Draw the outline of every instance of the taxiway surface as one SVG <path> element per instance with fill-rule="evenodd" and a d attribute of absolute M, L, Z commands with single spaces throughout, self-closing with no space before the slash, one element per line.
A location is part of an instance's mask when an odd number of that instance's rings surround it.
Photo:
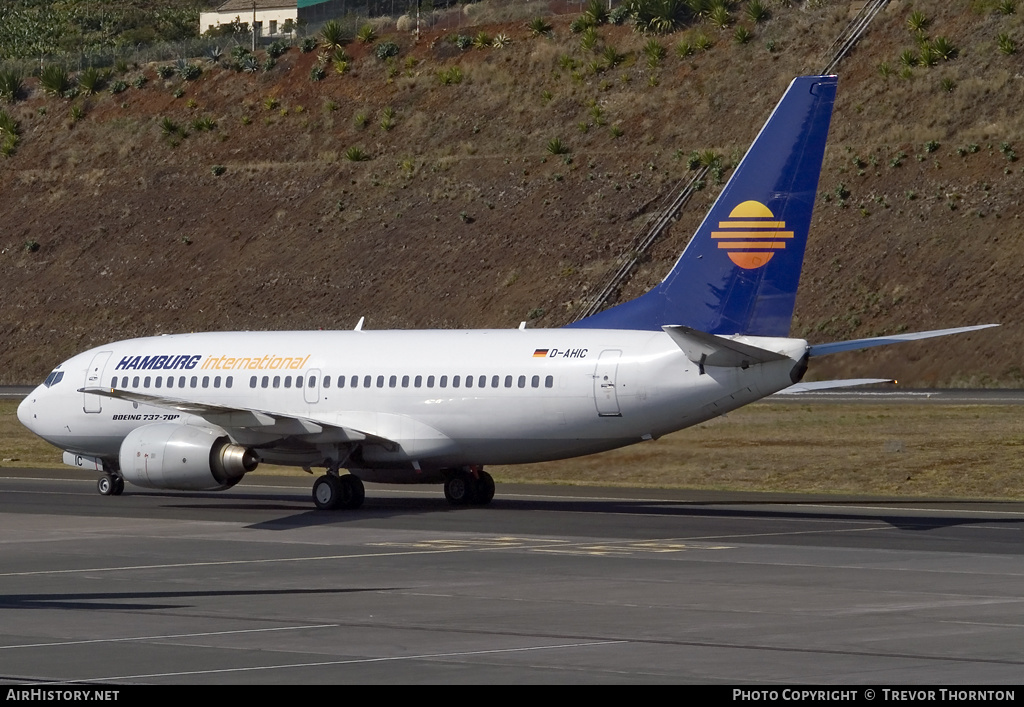
<path fill-rule="evenodd" d="M 367 487 L 367 505 L 357 512 L 316 512 L 309 499 L 309 479 L 258 476 L 223 494 L 152 493 L 129 487 L 121 498 L 97 496 L 94 479 L 73 470 L 2 470 L 0 474 L 0 680 L 6 683 L 239 684 L 385 683 L 626 683 L 971 684 L 1018 683 L 1024 665 L 1024 503 L 913 501 L 701 492 L 500 485 L 491 507 L 451 509 L 438 488 Z"/>

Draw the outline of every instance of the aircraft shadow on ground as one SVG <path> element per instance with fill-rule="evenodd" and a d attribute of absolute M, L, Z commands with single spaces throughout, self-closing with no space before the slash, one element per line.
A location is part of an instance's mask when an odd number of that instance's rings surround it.
<path fill-rule="evenodd" d="M 186 600 L 190 598 L 240 597 L 255 596 L 265 597 L 279 595 L 286 596 L 340 594 L 391 591 L 394 587 L 377 587 L 354 589 L 304 589 L 282 590 L 238 590 L 131 592 L 61 593 L 51 594 L 18 594 L 0 595 L 0 609 L 123 610 L 163 610 L 188 608 L 193 604 L 160 602 L 156 600 Z"/>

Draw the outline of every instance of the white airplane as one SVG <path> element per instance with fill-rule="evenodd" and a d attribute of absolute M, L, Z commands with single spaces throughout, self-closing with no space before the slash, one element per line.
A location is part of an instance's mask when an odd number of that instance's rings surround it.
<path fill-rule="evenodd" d="M 89 350 L 62 363 L 19 405 L 18 417 L 27 428 L 64 451 L 64 463 L 101 472 L 97 487 L 103 495 L 121 495 L 126 481 L 144 488 L 217 491 L 232 487 L 261 462 L 327 470 L 312 486 L 317 508 L 358 508 L 364 500 L 363 480 L 393 483 L 442 483 L 452 504 L 487 504 L 494 496 L 494 483 L 484 465 L 538 462 L 594 453 L 653 439 L 728 412 L 799 383 L 814 356 L 985 328 L 976 326 L 818 345 L 788 335 L 837 84 L 836 76 L 808 76 L 795 78 L 668 276 L 648 293 L 564 328 L 527 330 L 362 331 L 361 323 L 352 331 L 205 333 L 161 336 L 121 341 Z"/>

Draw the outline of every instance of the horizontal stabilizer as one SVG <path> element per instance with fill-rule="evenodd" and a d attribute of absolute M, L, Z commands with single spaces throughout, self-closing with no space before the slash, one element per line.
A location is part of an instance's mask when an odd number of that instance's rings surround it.
<path fill-rule="evenodd" d="M 795 384 L 776 393 L 778 395 L 794 394 L 860 386 L 874 384 L 894 384 L 896 381 L 892 379 L 862 378 L 864 379 L 851 379 L 807 382 L 803 382 Z"/>
<path fill-rule="evenodd" d="M 814 345 L 809 346 L 808 354 L 812 357 L 897 343 L 968 332 L 999 326 L 999 324 L 988 324 L 963 327 L 878 337 Z"/>
<path fill-rule="evenodd" d="M 720 336 L 705 333 L 686 326 L 677 325 L 662 327 L 692 362 L 703 366 L 734 367 L 745 368 L 754 364 L 788 359 L 786 355 L 764 349 Z"/>

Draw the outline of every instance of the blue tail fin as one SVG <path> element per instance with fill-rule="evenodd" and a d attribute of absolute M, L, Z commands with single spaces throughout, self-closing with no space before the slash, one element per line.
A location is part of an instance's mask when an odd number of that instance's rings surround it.
<path fill-rule="evenodd" d="M 788 337 L 837 85 L 836 76 L 807 76 L 794 79 L 670 273 L 659 285 L 640 297 L 569 325 L 585 328 L 657 330 L 666 325 L 685 325 L 706 333 Z"/>

